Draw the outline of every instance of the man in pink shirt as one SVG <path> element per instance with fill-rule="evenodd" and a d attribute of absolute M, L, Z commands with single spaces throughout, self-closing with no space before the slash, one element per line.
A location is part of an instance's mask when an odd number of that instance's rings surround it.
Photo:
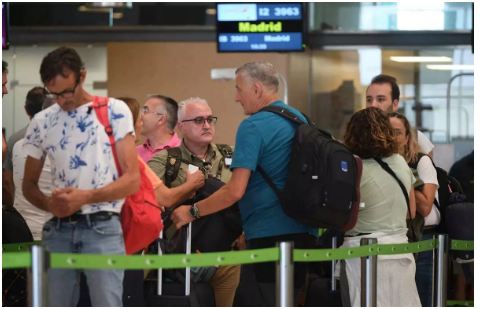
<path fill-rule="evenodd" d="M 142 108 L 141 112 L 142 128 L 141 133 L 145 138 L 145 142 L 141 145 L 137 145 L 137 152 L 146 163 L 158 152 L 164 149 L 178 146 L 182 143 L 174 131 L 177 121 L 177 116 L 178 104 L 174 99 L 161 95 L 152 95 L 147 100 Z"/>

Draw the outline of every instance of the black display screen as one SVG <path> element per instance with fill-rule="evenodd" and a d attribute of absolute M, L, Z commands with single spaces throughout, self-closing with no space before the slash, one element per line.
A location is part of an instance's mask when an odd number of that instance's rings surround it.
<path fill-rule="evenodd" d="M 301 3 L 224 3 L 222 4 L 217 4 L 217 46 L 219 52 L 260 52 L 283 51 L 304 51 L 303 38 L 303 7 Z"/>

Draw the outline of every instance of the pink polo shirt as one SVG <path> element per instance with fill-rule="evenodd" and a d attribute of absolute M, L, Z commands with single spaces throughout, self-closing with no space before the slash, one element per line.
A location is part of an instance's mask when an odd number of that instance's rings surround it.
<path fill-rule="evenodd" d="M 181 144 L 181 140 L 179 138 L 176 133 L 174 133 L 171 139 L 165 144 L 155 149 L 150 145 L 149 140 L 148 140 L 143 144 L 136 147 L 137 151 L 139 155 L 144 161 L 144 162 L 148 162 L 156 153 L 164 149 L 169 148 L 177 147 Z"/>

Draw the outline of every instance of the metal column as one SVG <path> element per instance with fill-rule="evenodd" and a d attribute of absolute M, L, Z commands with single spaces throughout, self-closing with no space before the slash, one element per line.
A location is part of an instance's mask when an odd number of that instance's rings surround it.
<path fill-rule="evenodd" d="M 29 276 L 28 280 L 30 293 L 28 293 L 29 298 L 29 302 L 32 307 L 43 307 L 47 306 L 47 274 L 48 256 L 46 252 L 42 246 L 34 245 L 31 249 L 32 266 L 30 271 L 28 272 Z"/>
<path fill-rule="evenodd" d="M 280 259 L 277 263 L 276 272 L 276 307 L 293 307 L 294 297 L 293 298 L 294 284 L 294 273 L 293 250 L 293 242 L 279 242 L 280 254 Z"/>
<path fill-rule="evenodd" d="M 337 290 L 336 278 L 335 274 L 336 268 L 337 260 L 332 260 L 331 263 L 331 291 L 334 292 Z M 332 240 L 332 249 L 336 249 L 337 247 L 337 236 L 333 236 L 331 240 Z"/>
<path fill-rule="evenodd" d="M 434 261 L 434 273 L 436 274 L 435 283 L 434 300 L 433 305 L 437 307 L 445 307 L 447 298 L 447 271 L 448 267 L 449 247 L 449 239 L 447 234 L 439 234 L 438 237 L 438 247 L 436 257 Z"/>
<path fill-rule="evenodd" d="M 361 307 L 377 307 L 377 255 L 375 256 L 361 257 Z M 362 238 L 360 242 L 360 246 L 368 245 L 377 244 L 377 238 Z"/>

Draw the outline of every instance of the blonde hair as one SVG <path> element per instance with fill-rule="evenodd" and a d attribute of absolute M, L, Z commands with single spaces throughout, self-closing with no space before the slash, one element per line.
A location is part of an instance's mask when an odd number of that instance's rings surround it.
<path fill-rule="evenodd" d="M 404 149 L 402 155 L 405 159 L 407 163 L 409 163 L 417 161 L 418 154 L 419 150 L 419 147 L 417 143 L 417 134 L 415 128 L 411 127 L 407 118 L 402 114 L 395 112 L 388 113 L 389 118 L 396 118 L 400 120 L 403 124 L 405 128 L 408 141 L 404 146 Z"/>

